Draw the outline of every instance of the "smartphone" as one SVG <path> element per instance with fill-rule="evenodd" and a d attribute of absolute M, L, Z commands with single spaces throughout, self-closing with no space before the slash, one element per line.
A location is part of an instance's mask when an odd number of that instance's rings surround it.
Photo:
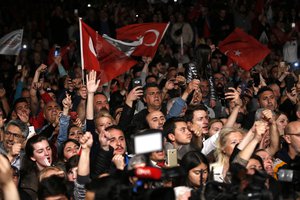
<path fill-rule="evenodd" d="M 54 55 L 55 57 L 60 56 L 60 46 L 56 46 L 55 48 Z"/>
<path fill-rule="evenodd" d="M 27 137 L 27 139 L 28 139 L 35 135 L 36 134 L 34 126 L 29 126 L 28 129 L 29 129 L 29 133 Z"/>
<path fill-rule="evenodd" d="M 255 88 L 256 87 L 258 87 L 260 83 L 260 74 L 259 73 L 255 73 L 251 76 L 253 76 L 253 80 Z"/>
<path fill-rule="evenodd" d="M 292 75 L 288 75 L 285 80 L 286 82 L 286 88 L 289 93 L 291 92 L 293 87 L 294 87 L 295 82 L 293 76 Z"/>
<path fill-rule="evenodd" d="M 163 141 L 162 132 L 158 130 L 152 130 L 148 129 L 137 134 L 133 135 L 133 139 L 134 149 L 135 154 L 141 154 L 153 152 L 158 151 L 162 151 L 163 147 Z"/>
<path fill-rule="evenodd" d="M 225 92 L 224 90 L 225 93 L 232 92 L 234 92 L 230 89 L 228 88 L 234 88 L 234 84 L 231 82 L 229 82 L 229 84 L 228 82 L 224 88 Z"/>
<path fill-rule="evenodd" d="M 167 161 L 166 163 L 168 167 L 173 167 L 178 166 L 177 150 L 178 149 L 168 149 L 167 152 Z"/>
<path fill-rule="evenodd" d="M 138 86 L 142 86 L 142 82 L 140 78 L 135 78 L 137 79 L 133 79 L 132 84 L 132 89 Z"/>

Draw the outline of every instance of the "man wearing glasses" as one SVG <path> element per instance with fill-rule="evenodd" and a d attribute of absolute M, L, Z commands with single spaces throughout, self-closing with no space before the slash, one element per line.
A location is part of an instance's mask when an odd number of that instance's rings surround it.
<path fill-rule="evenodd" d="M 0 153 L 6 156 L 9 160 L 12 166 L 16 167 L 16 168 L 20 169 L 20 163 L 21 157 L 24 153 L 23 152 L 23 148 L 27 137 L 29 133 L 29 129 L 25 123 L 19 120 L 12 120 L 7 123 L 7 124 L 4 131 L 4 135 L 3 140 L 0 144 Z"/>
<path fill-rule="evenodd" d="M 288 150 L 285 152 L 281 151 L 280 153 L 281 155 L 280 159 L 287 163 L 288 165 L 292 163 L 292 161 L 297 157 L 295 156 L 300 156 L 300 122 L 298 121 L 293 121 L 289 123 L 285 129 L 284 134 L 284 138 L 285 140 L 288 145 Z"/>

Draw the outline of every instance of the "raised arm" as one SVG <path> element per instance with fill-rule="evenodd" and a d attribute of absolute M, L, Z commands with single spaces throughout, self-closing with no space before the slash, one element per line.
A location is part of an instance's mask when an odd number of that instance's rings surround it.
<path fill-rule="evenodd" d="M 86 115 L 86 119 L 91 120 L 95 119 L 94 118 L 93 102 L 94 98 L 94 94 L 99 86 L 100 80 L 96 80 L 96 71 L 93 70 L 89 72 L 89 73 L 86 77 L 87 96 L 87 104 Z"/>
<path fill-rule="evenodd" d="M 81 98 L 79 103 L 77 109 L 78 116 L 82 123 L 83 122 L 85 121 L 86 113 L 86 108 L 87 94 L 87 90 L 86 86 L 82 86 L 78 91 L 78 93 Z"/>
<path fill-rule="evenodd" d="M 16 186 L 13 181 L 12 177 L 12 172 L 10 164 L 6 158 L 2 155 L 0 155 L 0 185 L 3 192 L 4 200 L 9 200 L 11 199 L 18 200 L 20 199 L 18 191 Z"/>
<path fill-rule="evenodd" d="M 233 127 L 236 121 L 239 111 L 242 106 L 242 100 L 240 98 L 240 94 L 235 88 L 231 87 L 229 89 L 233 92 L 229 92 L 225 93 L 225 99 L 231 99 L 231 103 L 233 103 L 233 106 L 229 117 L 224 127 Z"/>
<path fill-rule="evenodd" d="M 280 142 L 279 135 L 279 131 L 278 131 L 276 122 L 275 117 L 272 112 L 271 110 L 265 110 L 261 113 L 263 114 L 263 118 L 269 123 L 270 130 L 269 128 L 270 140 L 270 144 L 266 149 L 272 157 L 273 156 L 274 156 L 277 151 L 279 150 Z"/>

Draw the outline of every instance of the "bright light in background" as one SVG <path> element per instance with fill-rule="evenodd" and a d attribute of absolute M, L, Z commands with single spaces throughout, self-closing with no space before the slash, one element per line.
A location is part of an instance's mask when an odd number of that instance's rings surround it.
<path fill-rule="evenodd" d="M 87 7 L 91 7 L 91 4 L 87 4 Z"/>
<path fill-rule="evenodd" d="M 22 49 L 24 49 L 28 48 L 27 47 L 26 43 L 25 45 L 24 43 L 22 47 L 24 48 Z"/>

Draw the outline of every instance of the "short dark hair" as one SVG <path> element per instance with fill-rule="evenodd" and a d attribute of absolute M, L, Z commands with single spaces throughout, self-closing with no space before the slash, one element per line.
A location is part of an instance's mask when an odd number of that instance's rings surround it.
<path fill-rule="evenodd" d="M 28 104 L 27 100 L 25 100 L 27 99 L 22 97 L 17 99 L 16 99 L 13 105 L 13 110 L 15 110 L 18 103 L 20 103 L 24 102 Z"/>
<path fill-rule="evenodd" d="M 163 127 L 163 135 L 169 142 L 168 135 L 170 133 L 174 133 L 175 131 L 177 121 L 178 122 L 186 122 L 185 118 L 181 117 L 174 117 L 169 119 L 165 122 L 165 123 Z"/>
<path fill-rule="evenodd" d="M 271 88 L 267 86 L 264 86 L 262 87 L 258 90 L 257 95 L 258 99 L 260 99 L 261 94 L 265 92 L 266 91 L 271 91 L 273 94 L 274 92 Z"/>
<path fill-rule="evenodd" d="M 65 195 L 68 199 L 69 197 L 67 191 L 66 181 L 65 181 L 64 177 L 60 177 L 56 175 L 52 175 L 52 176 L 45 178 L 39 183 L 38 192 L 38 199 L 44 199 L 47 197 L 61 195 Z"/>
<path fill-rule="evenodd" d="M 150 83 L 146 84 L 143 88 L 144 98 L 146 95 L 146 91 L 148 88 L 155 87 L 159 89 L 160 91 L 160 88 L 158 84 L 154 83 Z"/>
<path fill-rule="evenodd" d="M 193 106 L 191 106 L 188 108 L 185 114 L 185 118 L 187 122 L 191 122 L 193 118 L 194 114 L 195 111 L 202 110 L 206 112 L 207 112 L 207 107 L 205 105 L 201 104 Z"/>
<path fill-rule="evenodd" d="M 114 129 L 117 130 L 118 130 L 124 133 L 122 129 L 117 125 L 112 125 L 110 126 L 106 128 L 105 127 L 105 131 L 109 131 Z"/>

